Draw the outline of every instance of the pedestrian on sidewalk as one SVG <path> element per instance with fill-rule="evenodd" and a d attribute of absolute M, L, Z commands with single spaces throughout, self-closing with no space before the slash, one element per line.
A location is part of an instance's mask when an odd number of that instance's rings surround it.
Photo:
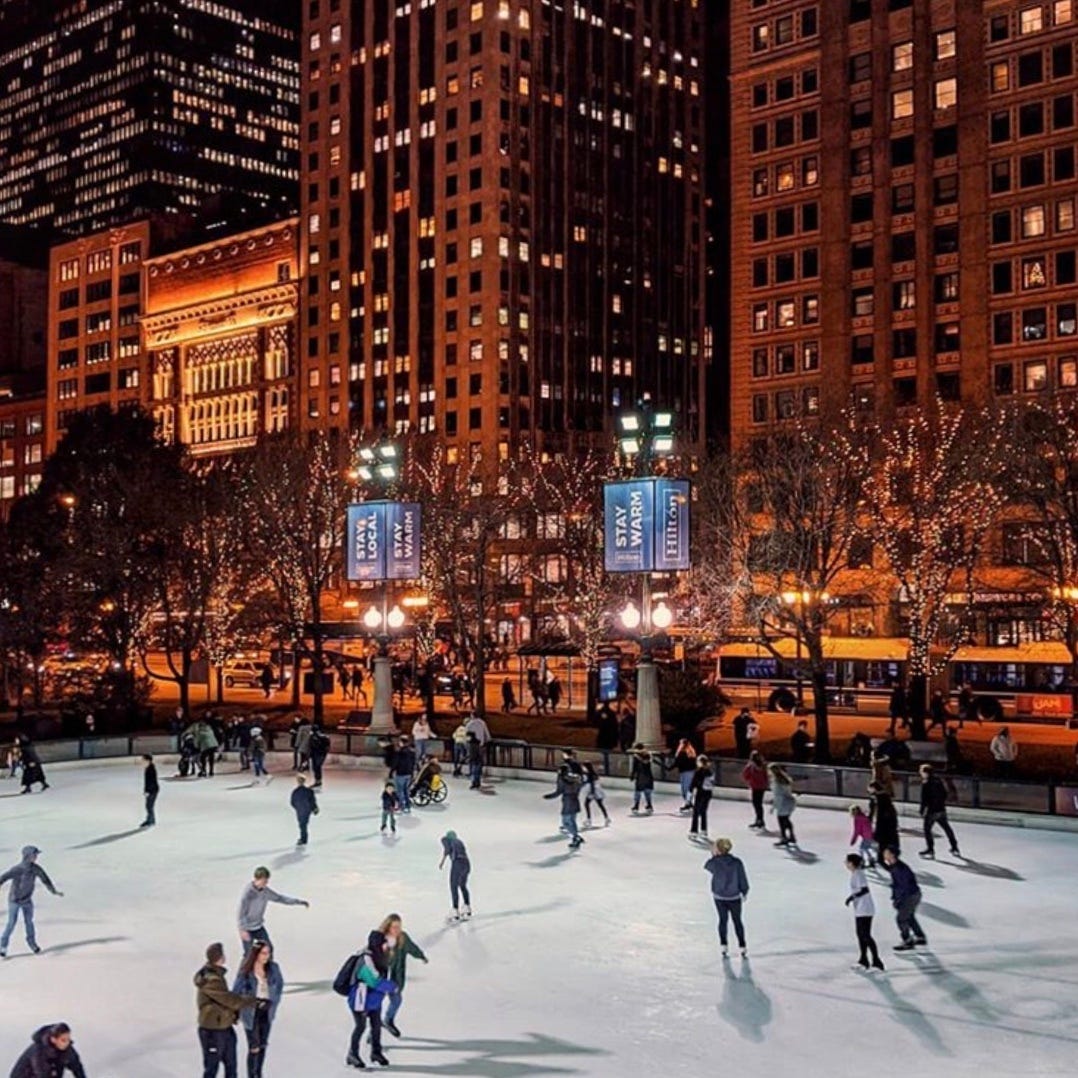
<path fill-rule="evenodd" d="M 308 787 L 306 777 L 302 772 L 296 775 L 296 786 L 293 790 L 290 797 L 290 803 L 296 815 L 299 830 L 298 845 L 302 846 L 308 844 L 308 824 L 311 816 L 318 814 L 319 810 L 314 790 Z"/>
<path fill-rule="evenodd" d="M 0 958 L 6 957 L 9 943 L 20 914 L 23 919 L 27 944 L 34 954 L 40 953 L 41 949 L 36 939 L 33 896 L 36 884 L 39 879 L 54 896 L 63 897 L 63 892 L 56 889 L 49 876 L 37 862 L 37 858 L 41 851 L 36 846 L 28 845 L 22 848 L 22 861 L 0 875 L 0 888 L 6 883 L 11 883 L 8 895 L 8 915 L 5 929 L 0 939 Z"/>
<path fill-rule="evenodd" d="M 398 1039 L 402 1034 L 394 1021 L 402 1005 L 402 997 L 407 975 L 407 958 L 415 958 L 426 964 L 429 960 L 423 951 L 403 929 L 400 915 L 392 912 L 383 922 L 379 929 L 384 934 L 387 944 L 389 978 L 395 986 L 383 1019 L 383 1027 Z"/>
<path fill-rule="evenodd" d="M 604 818 L 604 826 L 608 826 L 612 822 L 605 806 L 605 792 L 602 787 L 600 777 L 596 769 L 592 763 L 586 761 L 583 765 L 583 791 L 585 795 L 584 806 L 586 817 L 585 828 L 590 828 L 592 823 L 591 806 L 593 802 L 597 805 Z"/>
<path fill-rule="evenodd" d="M 713 796 L 714 784 L 714 775 L 711 763 L 707 756 L 699 755 L 696 759 L 696 766 L 690 785 L 690 795 L 692 802 L 692 818 L 689 839 L 695 840 L 699 832 L 706 841 L 708 837 L 708 808 Z"/>
<path fill-rule="evenodd" d="M 908 951 L 917 946 L 927 945 L 926 937 L 916 917 L 916 910 L 923 896 L 915 874 L 905 862 L 901 861 L 896 850 L 888 847 L 882 854 L 882 863 L 891 876 L 892 903 L 896 913 L 896 920 L 903 942 L 893 948 L 897 951 Z"/>
<path fill-rule="evenodd" d="M 697 766 L 697 753 L 695 748 L 687 738 L 682 738 L 678 743 L 674 757 L 674 765 L 677 771 L 682 800 L 682 804 L 679 811 L 683 813 L 691 812 L 693 808 L 693 801 L 691 791 L 693 781 Z"/>
<path fill-rule="evenodd" d="M 860 854 L 853 853 L 846 855 L 845 864 L 850 873 L 849 886 L 849 893 L 845 901 L 846 906 L 852 906 L 855 919 L 855 930 L 860 952 L 858 968 L 884 971 L 884 966 L 879 956 L 878 949 L 871 932 L 873 918 L 875 914 L 875 906 L 864 870 L 864 862 Z"/>
<path fill-rule="evenodd" d="M 206 962 L 192 979 L 197 989 L 196 1002 L 198 1013 L 197 1026 L 203 1061 L 203 1078 L 215 1078 L 220 1067 L 224 1068 L 225 1078 L 237 1078 L 237 1058 L 235 1025 L 243 1008 L 266 1009 L 269 1001 L 260 1001 L 253 995 L 240 995 L 227 989 L 224 949 L 220 941 L 209 945 L 206 950 Z"/>
<path fill-rule="evenodd" d="M 728 958 L 728 921 L 732 919 L 742 959 L 747 958 L 746 939 L 741 915 L 743 902 L 747 899 L 749 884 L 743 862 L 732 854 L 733 843 L 727 838 L 720 838 L 714 843 L 713 854 L 703 866 L 711 875 L 711 891 L 718 915 L 718 928 L 722 958 Z"/>
<path fill-rule="evenodd" d="M 890 736 L 894 736 L 896 732 L 896 726 L 900 724 L 902 728 L 908 728 L 908 700 L 905 686 L 901 679 L 896 679 L 892 684 L 892 688 L 889 700 L 889 711 L 890 721 L 888 732 Z"/>
<path fill-rule="evenodd" d="M 141 758 L 144 765 L 143 772 L 143 782 L 144 802 L 146 815 L 144 821 L 140 824 L 140 828 L 144 828 L 154 826 L 156 822 L 155 815 L 155 805 L 159 792 L 159 783 L 156 768 L 151 754 L 144 754 Z"/>
<path fill-rule="evenodd" d="M 634 793 L 632 809 L 632 815 L 638 815 L 641 798 L 646 804 L 646 814 L 653 814 L 652 793 L 654 786 L 654 776 L 652 768 L 652 756 L 642 743 L 638 742 L 634 746 L 631 767 L 631 776 L 634 786 Z"/>
<path fill-rule="evenodd" d="M 570 836 L 569 848 L 573 850 L 577 849 L 585 842 L 578 832 L 577 819 L 580 809 L 579 793 L 580 789 L 580 777 L 571 771 L 565 763 L 559 769 L 555 790 L 543 795 L 544 799 L 561 798 L 561 830 Z"/>
<path fill-rule="evenodd" d="M 735 739 L 735 751 L 738 759 L 747 759 L 751 752 L 751 741 L 750 730 L 756 723 L 748 708 L 744 706 L 732 722 Z"/>
<path fill-rule="evenodd" d="M 990 752 L 995 762 L 997 774 L 1002 778 L 1008 778 L 1013 777 L 1019 749 L 1018 745 L 1012 737 L 1008 727 L 1003 726 L 990 743 Z"/>
<path fill-rule="evenodd" d="M 948 789 L 946 783 L 936 774 L 931 764 L 923 764 L 919 770 L 922 785 L 920 803 L 926 847 L 920 855 L 925 857 L 934 858 L 934 828 L 938 823 L 949 841 L 951 854 L 956 857 L 960 856 L 957 840 L 947 816 Z"/>
<path fill-rule="evenodd" d="M 388 824 L 392 834 L 396 834 L 396 816 L 400 809 L 400 802 L 394 782 L 387 782 L 383 789 L 381 797 L 381 817 L 380 832 L 384 833 Z"/>
<path fill-rule="evenodd" d="M 472 914 L 468 884 L 471 869 L 470 860 L 465 846 L 454 830 L 448 830 L 441 840 L 443 853 L 439 866 L 440 871 L 448 858 L 450 862 L 450 886 L 452 905 L 452 912 L 448 919 L 450 923 L 471 918 Z M 463 898 L 463 912 L 460 906 L 460 898 Z"/>
<path fill-rule="evenodd" d="M 749 787 L 754 813 L 754 822 L 749 825 L 750 829 L 765 830 L 764 807 L 765 794 L 769 787 L 769 777 L 768 766 L 761 752 L 754 749 L 751 754 L 748 762 L 742 771 L 742 780 Z"/>
<path fill-rule="evenodd" d="M 288 896 L 275 891 L 268 886 L 271 873 L 267 867 L 259 866 L 254 870 L 253 879 L 242 892 L 238 915 L 238 926 L 244 954 L 248 952 L 253 940 L 258 939 L 271 943 L 270 937 L 264 923 L 267 905 L 271 902 L 308 908 L 311 904 L 305 900 Z"/>
<path fill-rule="evenodd" d="M 791 777 L 780 765 L 772 763 L 768 767 L 773 810 L 779 823 L 780 838 L 776 846 L 785 847 L 797 844 L 791 819 L 796 806 L 796 798 Z"/>
<path fill-rule="evenodd" d="M 502 709 L 507 714 L 512 712 L 518 705 L 515 696 L 514 687 L 511 679 L 507 676 L 502 680 L 501 687 Z"/>
<path fill-rule="evenodd" d="M 870 868 L 875 866 L 874 846 L 872 822 L 870 818 L 859 805 L 854 804 L 849 807 L 849 813 L 852 819 L 852 832 L 849 842 L 849 846 L 859 845 L 861 858 Z"/>
<path fill-rule="evenodd" d="M 791 749 L 791 759 L 796 763 L 805 763 L 810 762 L 813 749 L 815 745 L 808 732 L 808 724 L 806 720 L 799 720 L 795 731 L 790 739 Z"/>

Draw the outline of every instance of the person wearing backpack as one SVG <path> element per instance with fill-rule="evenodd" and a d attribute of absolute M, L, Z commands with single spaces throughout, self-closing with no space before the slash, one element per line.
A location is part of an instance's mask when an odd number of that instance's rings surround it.
<path fill-rule="evenodd" d="M 354 1024 L 346 1062 L 348 1066 L 364 1069 L 365 1065 L 360 1056 L 361 1039 L 369 1021 L 370 1027 L 371 1061 L 387 1067 L 389 1062 L 382 1052 L 381 1037 L 382 1027 L 381 1010 L 385 997 L 396 990 L 396 985 L 388 977 L 388 961 L 386 953 L 386 936 L 380 931 L 372 931 L 369 935 L 366 948 L 350 958 L 338 975 L 339 980 L 351 963 L 351 974 L 347 997 Z M 334 990 L 339 991 L 338 982 L 334 981 Z"/>
<path fill-rule="evenodd" d="M 690 841 L 695 840 L 700 831 L 704 839 L 708 839 L 708 807 L 713 796 L 714 776 L 709 759 L 704 754 L 696 757 L 695 769 L 690 784 L 690 791 L 692 810 L 692 819 L 689 837 Z"/>

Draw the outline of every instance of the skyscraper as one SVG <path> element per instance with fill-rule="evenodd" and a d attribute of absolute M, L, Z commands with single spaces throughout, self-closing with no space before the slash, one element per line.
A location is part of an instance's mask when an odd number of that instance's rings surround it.
<path fill-rule="evenodd" d="M 25 0 L 5 0 L 0 6 L 0 222 L 39 226 L 63 234 L 85 234 L 154 213 L 197 212 L 211 199 L 234 230 L 248 220 L 294 213 L 298 162 L 299 83 L 298 0 L 93 0 L 56 4 Z"/>
<path fill-rule="evenodd" d="M 734 0 L 731 38 L 731 430 L 736 444 L 788 420 L 853 406 L 884 417 L 932 399 L 988 402 L 1015 394 L 1078 388 L 1078 319 L 1076 315 L 1076 119 L 1078 7 L 1073 0 L 948 0 L 865 0 L 828 4 L 804 0 Z"/>
<path fill-rule="evenodd" d="M 488 451 L 532 438 L 554 444 L 609 429 L 611 414 L 645 394 L 677 412 L 684 440 L 695 447 L 703 437 L 702 30 L 699 6 L 678 0 L 548 3 L 537 0 L 314 0 L 304 3 L 301 264 L 307 266 L 301 315 L 301 421 L 315 425 L 437 433 L 452 446 L 481 445 Z"/>

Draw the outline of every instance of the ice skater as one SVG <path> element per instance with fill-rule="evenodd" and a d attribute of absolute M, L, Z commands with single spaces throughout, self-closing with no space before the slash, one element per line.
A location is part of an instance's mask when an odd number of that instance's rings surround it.
<path fill-rule="evenodd" d="M 777 764 L 768 765 L 772 802 L 772 810 L 775 814 L 779 823 L 780 839 L 774 845 L 781 847 L 796 846 L 797 844 L 791 818 L 796 808 L 796 796 L 793 789 L 792 780 L 784 768 Z"/>
<path fill-rule="evenodd" d="M 471 868 L 470 861 L 465 845 L 453 830 L 448 830 L 441 840 L 443 855 L 439 864 L 440 870 L 448 858 L 450 862 L 450 889 L 453 909 L 448 918 L 449 923 L 469 919 L 472 915 L 468 882 Z M 462 911 L 460 905 L 461 896 L 464 903 Z"/>
<path fill-rule="evenodd" d="M 604 819 L 604 826 L 608 826 L 612 822 L 605 806 L 605 792 L 602 787 L 600 777 L 592 763 L 586 761 L 583 765 L 584 778 L 582 790 L 585 795 L 584 808 L 586 819 L 585 827 L 590 828 L 592 824 L 591 809 L 592 802 L 596 804 Z"/>
<path fill-rule="evenodd" d="M 270 937 L 264 923 L 267 905 L 272 902 L 309 908 L 310 903 L 305 900 L 281 894 L 269 888 L 268 884 L 271 874 L 267 867 L 259 866 L 254 870 L 253 879 L 246 887 L 242 895 L 238 912 L 238 924 L 244 955 L 249 951 L 252 941 L 257 939 L 270 943 Z"/>
<path fill-rule="evenodd" d="M 555 790 L 543 795 L 544 799 L 561 798 L 561 830 L 570 836 L 569 848 L 573 850 L 578 849 L 584 842 L 577 825 L 577 817 L 580 811 L 579 793 L 581 784 L 579 776 L 570 770 L 567 764 L 563 764 L 559 769 Z"/>
<path fill-rule="evenodd" d="M 883 850 L 888 847 L 900 852 L 900 839 L 897 813 L 891 795 L 876 781 L 870 783 L 868 789 L 870 800 L 870 816 L 873 826 L 873 837 L 881 859 Z"/>
<path fill-rule="evenodd" d="M 728 921 L 732 919 L 742 958 L 747 958 L 746 939 L 741 915 L 742 907 L 749 891 L 749 884 L 743 862 L 732 854 L 733 843 L 727 838 L 720 838 L 715 843 L 712 856 L 704 864 L 703 868 L 711 874 L 711 891 L 718 915 L 718 928 L 722 957 L 728 957 Z"/>
<path fill-rule="evenodd" d="M 425 715 L 420 715 L 413 724 L 411 734 L 415 747 L 417 764 L 422 764 L 427 756 L 429 743 L 432 737 L 432 730 L 429 722 Z"/>
<path fill-rule="evenodd" d="M 409 814 L 411 810 L 410 790 L 416 763 L 416 755 L 407 736 L 403 735 L 401 739 L 394 758 L 393 775 L 393 781 L 400 804 L 400 811 L 404 814 Z"/>
<path fill-rule="evenodd" d="M 262 727 L 254 725 L 250 732 L 250 759 L 254 774 L 254 782 L 257 783 L 259 778 L 268 776 L 265 764 L 266 742 Z"/>
<path fill-rule="evenodd" d="M 875 914 L 875 906 L 864 870 L 864 861 L 860 854 L 852 853 L 845 858 L 845 864 L 850 873 L 849 886 L 849 894 L 845 900 L 845 906 L 852 906 L 855 919 L 855 929 L 860 952 L 857 968 L 878 970 L 883 971 L 884 967 L 871 931 L 873 918 Z"/>
<path fill-rule="evenodd" d="M 41 852 L 36 846 L 28 845 L 22 848 L 22 860 L 0 876 L 0 887 L 9 881 L 11 885 L 8 895 L 8 915 L 5 929 L 0 940 L 0 958 L 6 958 L 9 943 L 20 914 L 22 915 L 27 944 L 34 954 L 40 953 L 41 949 L 36 940 L 33 895 L 36 884 L 39 879 L 54 896 L 63 897 L 63 892 L 57 890 L 47 873 L 37 862 L 37 856 Z"/>
<path fill-rule="evenodd" d="M 891 876 L 892 903 L 896 913 L 896 921 L 903 941 L 894 947 L 895 951 L 911 951 L 917 946 L 927 946 L 926 937 L 916 917 L 916 910 L 922 898 L 922 894 L 915 874 L 910 867 L 900 860 L 897 852 L 891 848 L 882 850 L 882 863 Z"/>
<path fill-rule="evenodd" d="M 708 837 L 708 808 L 713 796 L 714 776 L 710 760 L 704 754 L 695 758 L 695 768 L 690 787 L 690 793 L 692 804 L 692 819 L 689 840 L 695 840 L 699 832 L 706 841 Z"/>
<path fill-rule="evenodd" d="M 749 825 L 751 829 L 766 830 L 764 815 L 764 799 L 769 786 L 769 778 L 767 765 L 762 753 L 753 749 L 748 762 L 742 771 L 742 780 L 750 790 L 751 799 L 754 811 L 754 822 Z"/>
<path fill-rule="evenodd" d="M 393 782 L 386 782 L 381 795 L 381 821 L 380 832 L 384 833 L 388 824 L 392 834 L 396 834 L 396 816 L 400 809 L 400 802 Z"/>
<path fill-rule="evenodd" d="M 634 744 L 630 776 L 634 786 L 634 793 L 632 811 L 632 815 L 638 815 L 642 797 L 646 805 L 646 814 L 653 814 L 652 793 L 654 786 L 654 776 L 652 768 L 652 757 L 641 742 Z"/>
<path fill-rule="evenodd" d="M 296 776 L 297 784 L 290 797 L 290 804 L 295 813 L 299 830 L 297 845 L 306 845 L 308 841 L 308 825 L 311 816 L 320 813 L 314 790 L 308 787 L 306 776 L 301 773 Z"/>
<path fill-rule="evenodd" d="M 197 1026 L 203 1061 L 203 1078 L 215 1078 L 220 1067 L 224 1068 L 225 1078 L 237 1078 L 237 1058 L 235 1025 L 243 1008 L 266 1008 L 269 1001 L 259 1001 L 254 995 L 239 995 L 228 990 L 225 976 L 224 945 L 217 941 L 206 948 L 206 962 L 192 979 L 197 989 L 196 1002 L 198 1013 Z"/>
<path fill-rule="evenodd" d="M 697 753 L 695 748 L 687 738 L 681 738 L 678 743 L 674 757 L 674 766 L 678 773 L 679 786 L 682 798 L 682 804 L 679 811 L 683 813 L 692 812 L 693 808 L 692 784 L 697 768 Z"/>
<path fill-rule="evenodd" d="M 415 958 L 427 964 L 429 960 L 423 951 L 403 929 L 400 914 L 392 913 L 385 920 L 379 928 L 387 940 L 389 978 L 395 986 L 383 1019 L 383 1027 L 398 1039 L 402 1034 L 394 1021 L 402 1006 L 402 995 L 406 982 L 408 957 Z"/>
<path fill-rule="evenodd" d="M 70 1026 L 62 1021 L 39 1028 L 33 1035 L 31 1045 L 21 1054 L 9 1078 L 58 1078 L 68 1071 L 76 1078 L 86 1078 L 86 1074 L 79 1056 L 73 1045 Z"/>
<path fill-rule="evenodd" d="M 331 743 L 329 737 L 322 728 L 320 724 L 315 723 L 312 728 L 308 742 L 310 763 L 314 780 L 313 789 L 319 789 L 322 785 L 322 778 L 325 761 L 328 755 Z"/>
<path fill-rule="evenodd" d="M 848 843 L 851 847 L 859 844 L 861 856 L 870 868 L 875 866 L 874 846 L 872 821 L 859 805 L 851 805 L 848 810 L 852 820 L 852 833 Z"/>
<path fill-rule="evenodd" d="M 366 1068 L 360 1056 L 361 1039 L 369 1021 L 370 1027 L 371 1061 L 387 1067 L 390 1061 L 382 1053 L 381 1034 L 382 1026 L 381 1009 L 385 998 L 393 992 L 396 986 L 388 977 L 385 936 L 379 931 L 372 931 L 369 935 L 366 949 L 360 952 L 355 967 L 354 981 L 347 997 L 354 1024 L 346 1064 L 361 1069 Z"/>
<path fill-rule="evenodd" d="M 145 754 L 140 758 L 144 765 L 143 772 L 143 791 L 146 816 L 139 828 L 145 828 L 155 826 L 156 822 L 155 813 L 155 805 L 159 792 L 159 784 L 156 767 L 151 754 Z"/>
<path fill-rule="evenodd" d="M 237 995 L 253 997 L 263 1005 L 242 1009 L 241 1016 L 248 1044 L 247 1065 L 247 1078 L 261 1078 L 263 1071 L 270 1032 L 284 988 L 283 976 L 279 966 L 273 959 L 272 945 L 267 941 L 255 941 L 243 961 L 232 988 Z"/>
<path fill-rule="evenodd" d="M 50 787 L 46 780 L 39 754 L 29 738 L 24 736 L 19 739 L 19 757 L 22 766 L 21 781 L 21 794 L 30 794 L 32 785 L 36 783 L 40 784 L 42 792 Z"/>
<path fill-rule="evenodd" d="M 477 790 L 481 789 L 485 750 L 482 743 L 474 732 L 467 731 L 467 757 L 469 765 L 470 783 L 470 789 Z"/>
<path fill-rule="evenodd" d="M 934 828 L 938 824 L 948 839 L 952 856 L 961 857 L 956 837 L 947 817 L 948 790 L 944 781 L 936 774 L 931 764 L 923 764 L 919 770 L 922 785 L 920 803 L 926 848 L 919 853 L 922 857 L 934 858 Z"/>

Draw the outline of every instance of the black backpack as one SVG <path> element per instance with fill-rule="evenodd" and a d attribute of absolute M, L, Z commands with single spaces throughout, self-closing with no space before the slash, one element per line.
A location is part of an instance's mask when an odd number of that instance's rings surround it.
<path fill-rule="evenodd" d="M 361 956 L 358 952 L 349 956 L 342 965 L 333 982 L 332 988 L 336 994 L 347 997 L 356 979 L 356 969 Z"/>

